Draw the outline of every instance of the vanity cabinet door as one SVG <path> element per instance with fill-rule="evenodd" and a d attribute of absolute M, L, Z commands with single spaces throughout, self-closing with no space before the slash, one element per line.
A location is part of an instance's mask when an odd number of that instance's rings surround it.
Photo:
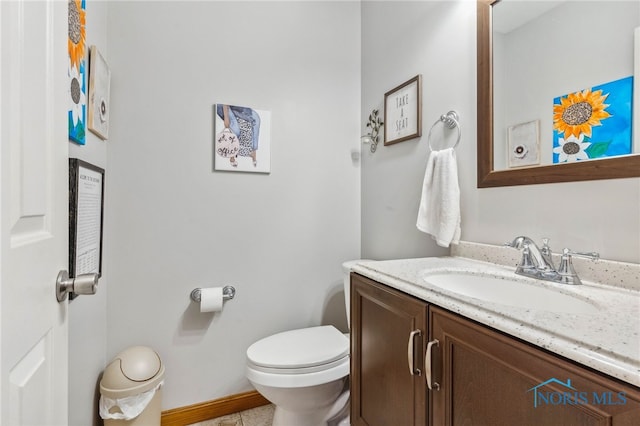
<path fill-rule="evenodd" d="M 436 379 L 441 385 L 440 391 L 431 391 L 433 425 L 561 425 L 565 426 L 612 425 L 640 425 L 640 389 L 621 383 L 510 337 L 439 308 L 431 307 L 429 315 L 432 337 L 439 340 L 440 361 L 434 364 Z"/>
<path fill-rule="evenodd" d="M 351 424 L 355 426 L 363 425 L 372 426 L 409 426 L 416 425 L 425 426 L 427 422 L 427 399 L 423 368 L 427 326 L 427 304 L 423 301 L 380 284 L 356 274 L 352 274 L 351 283 Z M 414 332 L 412 337 L 414 353 L 410 354 L 410 337 L 415 330 L 420 330 L 420 335 Z M 415 361 L 412 375 L 409 366 L 411 355 Z"/>

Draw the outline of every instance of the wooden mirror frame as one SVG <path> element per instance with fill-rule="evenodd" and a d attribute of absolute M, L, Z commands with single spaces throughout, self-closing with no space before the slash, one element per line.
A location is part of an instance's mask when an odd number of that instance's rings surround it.
<path fill-rule="evenodd" d="M 640 177 L 640 155 L 636 154 L 599 160 L 570 163 L 497 171 L 493 170 L 494 163 L 493 140 L 494 131 L 493 126 L 494 119 L 493 108 L 493 50 L 492 7 L 500 0 L 477 0 L 477 162 L 477 188 L 522 185 L 621 178 Z"/>

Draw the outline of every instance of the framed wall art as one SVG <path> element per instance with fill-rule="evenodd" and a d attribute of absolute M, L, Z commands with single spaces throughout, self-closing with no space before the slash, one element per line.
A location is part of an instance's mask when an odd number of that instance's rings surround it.
<path fill-rule="evenodd" d="M 384 106 L 385 106 L 384 117 L 385 128 L 384 135 L 384 145 L 389 145 L 415 138 L 420 137 L 422 132 L 422 104 L 421 75 L 418 75 L 413 78 L 385 93 Z"/>
<path fill-rule="evenodd" d="M 224 104 L 216 104 L 213 111 L 214 121 L 214 170 L 265 173 L 270 173 L 270 157 L 271 143 L 270 138 L 271 116 L 269 111 L 259 110 L 250 107 Z"/>
<path fill-rule="evenodd" d="M 633 76 L 620 79 L 553 98 L 553 163 L 566 163 L 626 155 L 632 153 L 632 128 Z"/>
<path fill-rule="evenodd" d="M 86 65 L 85 54 L 86 50 L 85 43 L 86 32 L 85 27 L 86 18 L 85 7 L 85 0 L 68 0 L 68 50 L 69 58 L 68 69 L 70 106 L 68 112 L 68 128 L 69 140 L 81 145 L 86 144 Z"/>
<path fill-rule="evenodd" d="M 98 50 L 96 46 L 91 46 L 89 50 L 89 93 L 88 116 L 87 124 L 89 129 L 100 138 L 104 140 L 108 139 L 109 125 L 109 115 L 110 103 L 109 99 L 110 93 L 110 80 L 111 76 L 109 67 L 103 57 Z"/>
<path fill-rule="evenodd" d="M 74 278 L 81 274 L 94 273 L 101 275 L 102 269 L 102 249 L 104 197 L 104 170 L 98 167 L 76 158 L 69 158 L 69 275 Z"/>
<path fill-rule="evenodd" d="M 527 122 L 508 127 L 507 132 L 507 151 L 508 166 L 511 168 L 531 166 L 540 164 L 539 120 Z"/>

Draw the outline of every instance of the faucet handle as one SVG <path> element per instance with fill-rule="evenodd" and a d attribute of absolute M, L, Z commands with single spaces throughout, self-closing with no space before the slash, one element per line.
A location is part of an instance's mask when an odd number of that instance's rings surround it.
<path fill-rule="evenodd" d="M 595 252 L 583 253 L 585 252 L 576 252 L 564 247 L 560 265 L 557 272 L 561 275 L 561 282 L 568 284 L 582 284 L 572 264 L 572 256 L 587 258 L 597 261 L 599 258 L 599 253 Z"/>
<path fill-rule="evenodd" d="M 581 284 L 581 281 L 578 276 L 573 266 L 572 261 L 572 256 L 573 252 L 567 248 L 564 248 L 559 267 L 558 267 L 557 271 L 560 275 L 561 279 L 561 282 L 568 284 Z"/>
<path fill-rule="evenodd" d="M 567 248 L 566 248 L 564 249 L 563 250 L 563 256 L 566 255 L 575 256 L 583 258 L 592 259 L 590 260 L 598 261 L 600 257 L 599 253 L 597 252 L 579 252 L 573 251 Z"/>
<path fill-rule="evenodd" d="M 542 250 L 550 250 L 549 241 L 551 240 L 548 238 L 542 238 L 543 245 Z"/>
<path fill-rule="evenodd" d="M 541 247 L 541 252 L 546 258 L 547 256 L 547 260 L 551 261 L 552 250 L 551 249 L 549 245 L 550 238 L 544 238 L 542 239 L 543 245 L 542 249 Z"/>

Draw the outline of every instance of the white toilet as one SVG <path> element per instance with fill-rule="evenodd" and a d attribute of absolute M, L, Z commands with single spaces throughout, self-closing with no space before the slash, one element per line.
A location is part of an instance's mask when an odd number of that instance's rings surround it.
<path fill-rule="evenodd" d="M 248 379 L 261 394 L 275 405 L 273 426 L 335 426 L 350 425 L 348 414 L 349 391 L 346 385 L 350 367 L 350 346 L 349 337 L 332 326 L 319 326 L 279 333 L 262 339 L 251 345 L 247 350 L 247 361 L 246 374 Z M 348 323 L 349 319 L 350 287 L 349 273 L 357 260 L 343 263 L 345 300 Z"/>

